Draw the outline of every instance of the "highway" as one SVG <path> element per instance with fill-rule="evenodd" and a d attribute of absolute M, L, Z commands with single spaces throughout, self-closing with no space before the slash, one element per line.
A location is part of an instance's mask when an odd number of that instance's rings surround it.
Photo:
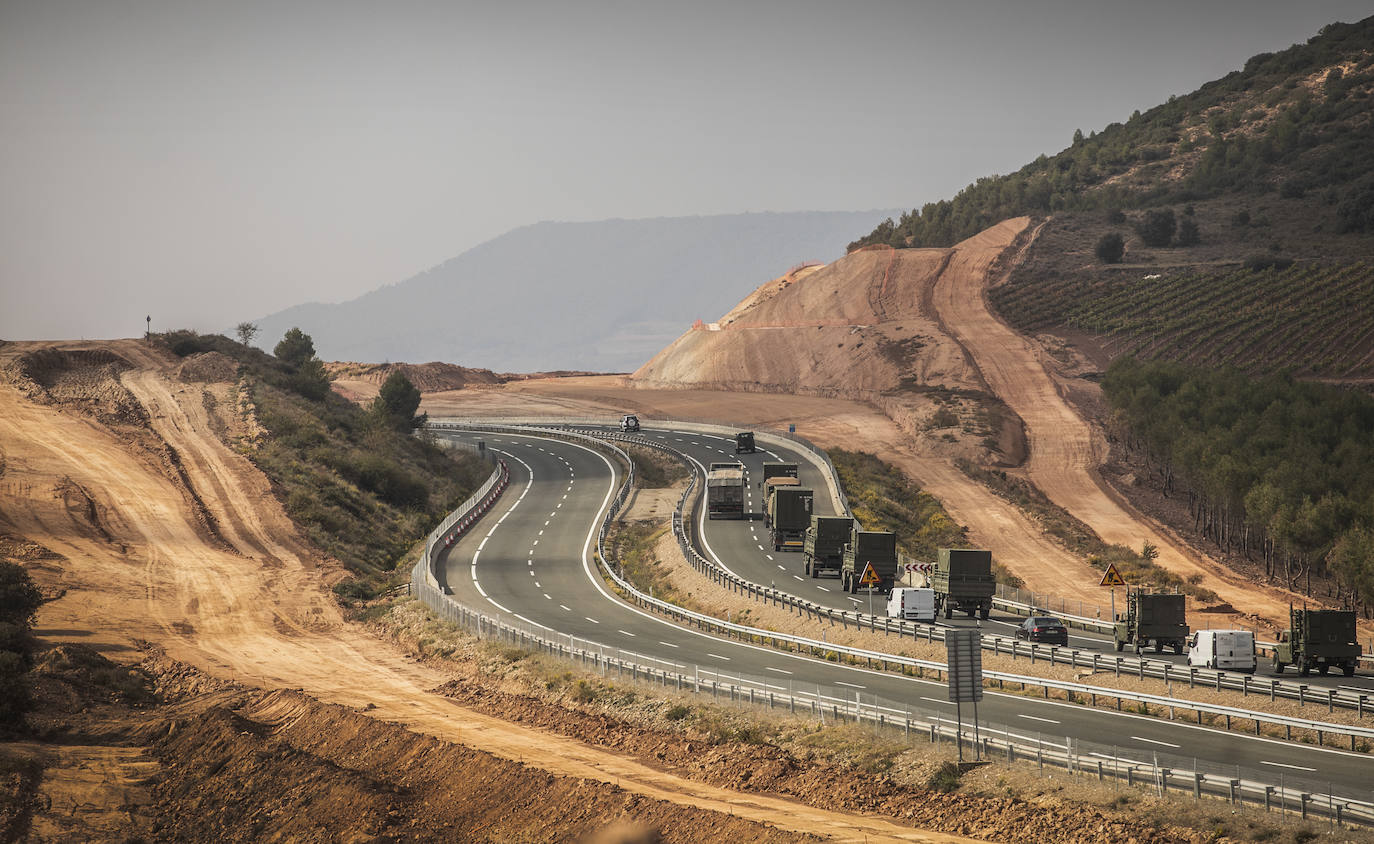
<path fill-rule="evenodd" d="M 475 608 L 487 607 L 522 620 L 630 652 L 644 663 L 670 666 L 681 672 L 773 678 L 774 689 L 819 691 L 838 702 L 879 698 L 920 709 L 954 714 L 944 684 L 827 662 L 725 639 L 682 627 L 613 597 L 594 568 L 593 555 L 598 525 L 618 486 L 619 472 L 611 459 L 584 445 L 532 436 L 445 432 L 441 436 L 482 441 L 508 459 L 512 482 L 495 507 L 439 560 L 436 573 L 458 601 Z M 1148 760 L 1153 752 L 1203 760 L 1215 766 L 1238 766 L 1333 783 L 1337 794 L 1368 801 L 1374 776 L 1374 760 L 1367 755 L 1274 740 L 1155 718 L 989 691 L 979 708 L 980 721 L 1005 725 L 1034 743 L 1038 734 L 1059 743 L 1066 736 L 1075 741 L 1120 748 L 1123 754 Z M 747 524 L 739 523 L 731 548 L 750 532 Z M 759 559 L 766 560 L 754 541 L 750 546 Z M 726 553 L 723 535 L 717 553 Z"/>
<path fill-rule="evenodd" d="M 773 552 L 762 519 L 763 503 L 758 485 L 763 462 L 780 460 L 799 464 L 801 484 L 816 491 L 814 506 L 817 515 L 832 515 L 836 512 L 824 477 L 800 446 L 762 445 L 756 454 L 735 454 L 733 440 L 709 434 L 677 430 L 654 430 L 646 428 L 641 435 L 683 452 L 703 469 L 711 462 L 735 460 L 747 467 L 746 510 L 752 517 L 746 520 L 706 519 L 703 507 L 693 516 L 705 546 L 700 551 L 740 577 L 762 585 L 773 586 L 812 603 L 837 609 L 869 611 L 868 595 L 863 591 L 854 596 L 845 593 L 835 575 L 808 578 L 803 569 L 803 555 L 798 552 Z M 989 635 L 1012 636 L 1024 617 L 996 610 L 986 622 L 956 614 L 952 619 L 939 619 L 940 626 L 979 628 Z M 1374 692 L 1374 675 L 1363 671 L 1348 679 L 1338 672 L 1324 676 L 1315 673 L 1300 680 L 1314 689 L 1346 687 Z M 1081 650 L 1115 654 L 1114 642 L 1108 634 L 1070 628 L 1070 646 Z M 1186 654 L 1176 655 L 1167 649 L 1161 654 L 1147 649 L 1142 656 L 1186 667 Z M 881 615 L 885 607 L 885 596 L 872 595 L 872 609 Z M 1261 657 L 1256 676 L 1271 676 L 1269 661 Z M 1299 680 L 1291 667 L 1284 676 L 1293 681 Z"/>

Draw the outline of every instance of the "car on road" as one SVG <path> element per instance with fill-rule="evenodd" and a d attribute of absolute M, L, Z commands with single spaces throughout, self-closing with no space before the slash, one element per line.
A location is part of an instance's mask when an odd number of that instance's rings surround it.
<path fill-rule="evenodd" d="M 1061 620 L 1052 617 L 1042 616 L 1034 616 L 1025 620 L 1016 630 L 1015 637 L 1029 641 L 1063 645 L 1068 646 L 1068 630 Z"/>
<path fill-rule="evenodd" d="M 624 415 L 621 419 L 621 432 L 638 432 L 641 430 L 639 421 L 637 415 Z"/>

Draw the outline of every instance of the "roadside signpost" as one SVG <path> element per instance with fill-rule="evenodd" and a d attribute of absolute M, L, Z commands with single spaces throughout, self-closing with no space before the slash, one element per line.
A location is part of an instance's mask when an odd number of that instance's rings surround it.
<path fill-rule="evenodd" d="M 972 702 L 974 709 L 974 741 L 975 757 L 981 760 L 981 739 L 979 733 L 977 706 L 983 695 L 981 655 L 981 633 L 974 629 L 949 629 L 944 633 L 947 653 L 949 700 L 956 703 L 957 732 L 956 741 L 958 745 L 959 761 L 963 763 L 962 732 L 962 702 Z"/>
<path fill-rule="evenodd" d="M 1100 583 L 1100 586 L 1106 586 L 1111 588 L 1111 619 L 1112 623 L 1116 623 L 1115 604 L 1115 587 L 1127 585 L 1122 577 L 1115 567 L 1114 563 L 1109 563 Z"/>
<path fill-rule="evenodd" d="M 865 568 L 859 582 L 868 587 L 868 601 L 869 615 L 872 616 L 872 596 L 874 587 L 881 583 L 881 579 L 872 566 L 871 561 L 865 564 Z"/>

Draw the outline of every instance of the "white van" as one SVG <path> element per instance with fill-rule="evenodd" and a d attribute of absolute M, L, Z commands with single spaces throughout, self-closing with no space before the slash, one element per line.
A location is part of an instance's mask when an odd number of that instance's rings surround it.
<path fill-rule="evenodd" d="M 933 623 L 936 617 L 935 594 L 933 589 L 927 588 L 894 587 L 891 591 L 888 603 L 887 617 Z"/>
<path fill-rule="evenodd" d="M 1254 633 L 1242 630 L 1202 630 L 1190 634 L 1187 662 L 1188 666 L 1241 671 L 1254 674 L 1257 664 Z"/>

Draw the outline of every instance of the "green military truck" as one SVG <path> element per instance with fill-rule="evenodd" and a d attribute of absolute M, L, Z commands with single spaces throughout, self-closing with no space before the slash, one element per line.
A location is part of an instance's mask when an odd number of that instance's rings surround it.
<path fill-rule="evenodd" d="M 755 436 L 753 432 L 740 432 L 735 435 L 735 453 L 756 453 Z"/>
<path fill-rule="evenodd" d="M 1156 653 L 1162 652 L 1164 646 L 1171 646 L 1176 654 L 1182 654 L 1189 635 L 1189 628 L 1186 622 L 1185 596 L 1177 593 L 1149 593 L 1137 590 L 1128 592 L 1126 614 L 1117 614 L 1114 626 L 1115 649 L 1120 652 L 1129 644 L 1134 645 L 1135 653 L 1140 653 L 1143 648 L 1152 643 Z"/>
<path fill-rule="evenodd" d="M 762 464 L 761 486 L 772 478 L 799 478 L 799 466 L 795 463 L 773 462 L 766 462 Z"/>
<path fill-rule="evenodd" d="M 950 618 L 955 609 L 963 611 L 971 618 L 977 613 L 981 619 L 987 619 L 990 613 L 995 587 L 990 551 L 978 549 L 959 549 L 939 548 L 936 564 L 931 574 L 930 584 L 935 593 L 937 615 L 942 608 L 946 619 Z"/>
<path fill-rule="evenodd" d="M 871 586 L 886 594 L 891 590 L 894 584 L 898 565 L 895 534 L 889 531 L 867 531 L 858 529 L 856 523 L 849 540 L 845 545 L 841 567 L 841 577 L 844 590 L 849 593 L 857 593 L 860 587 L 870 585 L 861 582 L 867 568 L 871 566 L 879 581 Z"/>
<path fill-rule="evenodd" d="M 1332 666 L 1341 668 L 1345 676 L 1353 676 L 1362 651 L 1356 637 L 1356 612 L 1347 610 L 1295 609 L 1290 607 L 1290 627 L 1280 633 L 1278 642 L 1274 650 L 1273 663 L 1275 674 L 1282 674 L 1285 666 L 1294 665 L 1302 676 L 1308 676 L 1313 666 L 1324 676 Z"/>
<path fill-rule="evenodd" d="M 811 489 L 794 486 L 775 486 L 770 490 L 765 513 L 765 526 L 770 529 L 770 537 L 775 551 L 803 551 L 804 535 L 811 521 L 814 495 Z"/>
<path fill-rule="evenodd" d="M 839 574 L 842 570 L 845 544 L 850 540 L 854 522 L 851 517 L 837 516 L 820 516 L 812 515 L 810 525 L 807 529 L 803 539 L 804 565 L 805 573 L 814 578 L 818 578 L 821 572 L 832 572 Z"/>

